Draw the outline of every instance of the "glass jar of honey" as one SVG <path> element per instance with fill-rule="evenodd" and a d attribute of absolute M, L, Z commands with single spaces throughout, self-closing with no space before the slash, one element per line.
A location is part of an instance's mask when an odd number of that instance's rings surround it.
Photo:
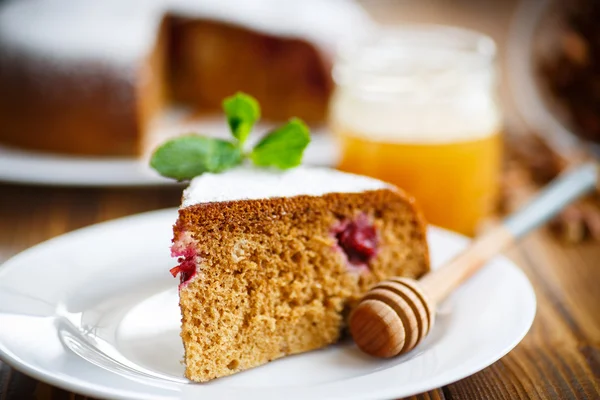
<path fill-rule="evenodd" d="M 476 32 L 455 28 L 436 26 L 418 26 L 403 29 L 383 30 L 341 49 L 333 71 L 336 87 L 330 109 L 330 124 L 341 145 L 341 160 L 338 169 L 372 176 L 395 184 L 414 196 L 430 223 L 473 236 L 479 222 L 491 213 L 498 193 L 501 150 L 501 118 L 496 96 L 495 44 L 491 39 Z"/>

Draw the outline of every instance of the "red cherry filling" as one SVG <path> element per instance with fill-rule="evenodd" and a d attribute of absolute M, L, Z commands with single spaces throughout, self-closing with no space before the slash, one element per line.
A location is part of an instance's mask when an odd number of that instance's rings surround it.
<path fill-rule="evenodd" d="M 179 256 L 178 261 L 179 265 L 171 269 L 170 268 L 170 272 L 175 278 L 179 273 L 180 279 L 180 287 L 186 283 L 194 277 L 196 273 L 196 260 L 195 262 L 196 255 L 194 249 L 189 248 L 181 250 L 176 250 L 173 248 L 171 253 L 173 257 Z"/>
<path fill-rule="evenodd" d="M 375 227 L 370 223 L 366 215 L 362 214 L 356 220 L 352 221 L 345 220 L 340 223 L 333 231 L 340 247 L 346 255 L 350 263 L 357 266 L 362 266 L 367 264 L 376 254 L 378 243 L 377 233 Z"/>
<path fill-rule="evenodd" d="M 180 264 L 174 268 L 170 269 L 171 274 L 175 277 L 180 273 L 180 283 L 183 284 L 187 283 L 194 276 L 196 272 L 196 267 L 195 262 L 191 260 L 186 260 L 182 258 L 178 260 Z"/>

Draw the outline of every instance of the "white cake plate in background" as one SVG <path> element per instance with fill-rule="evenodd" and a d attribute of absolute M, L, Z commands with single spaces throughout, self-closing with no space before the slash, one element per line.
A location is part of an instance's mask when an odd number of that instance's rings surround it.
<path fill-rule="evenodd" d="M 174 262 L 169 255 L 172 225 L 176 217 L 176 210 L 165 210 L 130 217 L 97 225 L 66 234 L 34 247 L 14 257 L 0 267 L 0 360 L 35 378 L 68 390 L 99 398 L 156 400 L 177 399 L 322 399 L 375 399 L 404 397 L 439 387 L 466 377 L 490 365 L 514 348 L 527 332 L 533 320 L 536 307 L 535 295 L 527 278 L 513 263 L 501 257 L 495 259 L 441 305 L 436 324 L 427 339 L 412 352 L 397 358 L 384 360 L 367 357 L 348 341 L 321 350 L 276 360 L 267 365 L 204 384 L 194 384 L 183 378 L 183 349 L 179 336 L 178 281 L 168 273 Z M 464 237 L 438 228 L 430 228 L 429 241 L 434 268 L 455 254 L 469 242 Z"/>
<path fill-rule="evenodd" d="M 76 186 L 151 186 L 175 184 L 174 180 L 161 177 L 148 166 L 149 154 L 141 158 L 99 158 L 70 156 L 20 150 L 0 145 L 0 182 L 6 182 L 45 185 Z M 324 129 L 314 132 L 304 156 L 303 164 L 332 167 L 336 165 L 338 157 L 336 145 L 331 134 Z M 156 144 L 173 135 L 190 132 L 206 132 L 218 137 L 228 137 L 226 125 L 221 118 L 198 121 L 166 130 L 164 135 L 155 134 L 147 148 L 154 148 Z M 258 132 L 266 132 L 269 126 L 261 124 L 254 129 Z M 255 142 L 260 138 L 258 134 L 251 138 Z"/>

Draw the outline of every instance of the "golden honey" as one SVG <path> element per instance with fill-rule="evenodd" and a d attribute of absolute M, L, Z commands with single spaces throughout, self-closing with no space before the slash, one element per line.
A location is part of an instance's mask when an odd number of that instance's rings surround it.
<path fill-rule="evenodd" d="M 428 222 L 472 236 L 479 222 L 491 214 L 498 192 L 500 153 L 501 144 L 499 135 L 495 133 L 483 138 L 455 143 L 429 144 L 412 144 L 382 143 L 362 138 L 354 132 L 338 130 L 342 156 L 338 169 L 350 172 L 368 175 L 393 183 L 415 196 Z"/>

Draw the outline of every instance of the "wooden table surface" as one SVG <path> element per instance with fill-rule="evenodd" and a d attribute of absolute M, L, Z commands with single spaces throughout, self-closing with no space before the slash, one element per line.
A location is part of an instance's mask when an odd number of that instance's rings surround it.
<path fill-rule="evenodd" d="M 520 398 L 559 399 L 600 399 L 600 245 L 593 243 L 570 246 L 561 245 L 544 229 L 531 235 L 507 254 L 522 267 L 534 286 L 538 302 L 537 315 L 531 331 L 515 349 L 493 365 L 474 375 L 450 385 L 413 398 L 419 399 L 515 399 Z M 32 187 L 0 184 L 0 263 L 14 254 L 49 238 L 87 225 L 136 213 L 179 205 L 180 189 L 85 189 Z M 0 400 L 37 400 L 80 399 L 85 398 L 36 381 L 0 362 Z"/>

